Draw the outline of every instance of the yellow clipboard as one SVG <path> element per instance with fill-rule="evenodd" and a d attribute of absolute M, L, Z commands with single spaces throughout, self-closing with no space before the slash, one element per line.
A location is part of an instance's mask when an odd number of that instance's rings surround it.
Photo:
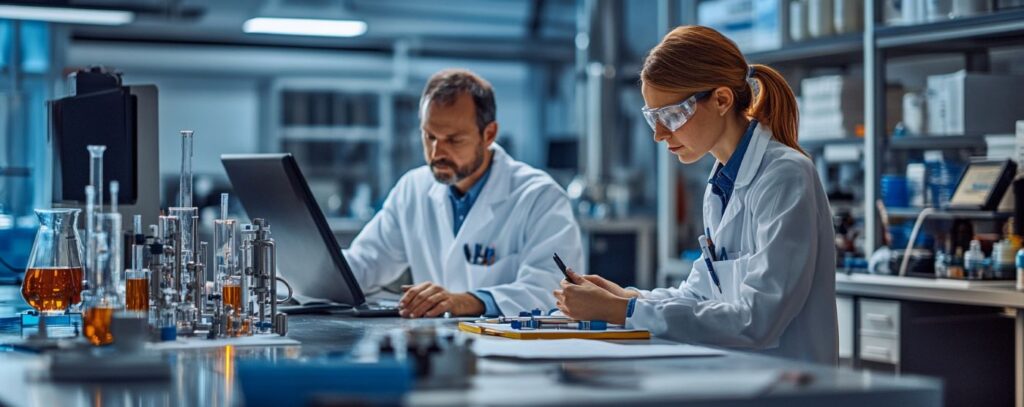
<path fill-rule="evenodd" d="M 650 332 L 645 330 L 628 330 L 614 329 L 599 331 L 592 331 L 568 329 L 515 330 L 510 327 L 506 329 L 496 329 L 484 326 L 471 322 L 459 322 L 459 331 L 477 334 L 523 340 L 552 339 L 605 339 L 609 340 L 626 339 L 650 339 Z"/>

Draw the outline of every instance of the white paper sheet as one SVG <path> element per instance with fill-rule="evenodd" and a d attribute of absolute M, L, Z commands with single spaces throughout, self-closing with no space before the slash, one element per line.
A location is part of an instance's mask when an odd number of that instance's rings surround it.
<path fill-rule="evenodd" d="M 247 346 L 280 346 L 301 345 L 298 341 L 293 339 L 276 335 L 253 335 L 255 336 L 232 338 L 211 339 L 199 338 L 179 338 L 175 341 L 152 343 L 146 343 L 146 349 L 153 350 L 173 350 L 190 349 L 213 348 L 228 346 L 244 347 Z"/>
<path fill-rule="evenodd" d="M 528 341 L 478 338 L 474 343 L 474 352 L 481 357 L 505 357 L 525 359 L 559 360 L 582 359 L 609 359 L 632 358 L 677 357 L 713 356 L 725 355 L 723 351 L 691 345 L 641 344 L 626 345 L 597 340 L 579 339 L 544 340 L 532 340 Z"/>

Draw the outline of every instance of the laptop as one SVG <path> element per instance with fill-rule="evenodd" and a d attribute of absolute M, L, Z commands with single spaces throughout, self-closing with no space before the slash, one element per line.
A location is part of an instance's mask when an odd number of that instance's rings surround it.
<path fill-rule="evenodd" d="M 277 262 L 278 276 L 286 280 L 293 289 L 298 306 L 279 306 L 284 312 L 299 313 L 352 308 L 354 316 L 398 316 L 397 304 L 369 304 L 355 277 L 292 154 L 228 154 L 220 157 L 236 195 L 240 200 L 250 219 L 263 218 L 268 222 L 277 250 Z"/>

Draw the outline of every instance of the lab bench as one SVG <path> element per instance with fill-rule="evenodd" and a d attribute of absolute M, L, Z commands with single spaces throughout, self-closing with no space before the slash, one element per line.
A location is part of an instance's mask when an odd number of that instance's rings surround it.
<path fill-rule="evenodd" d="M 1014 282 L 968 281 L 875 275 L 836 273 L 837 308 L 839 313 L 841 357 L 856 367 L 902 373 L 922 374 L 944 378 L 946 385 L 946 405 L 1007 405 L 1024 406 L 1024 293 L 1015 289 Z"/>
<path fill-rule="evenodd" d="M 488 405 L 621 405 L 626 401 L 648 405 L 733 406 L 894 406 L 941 406 L 942 384 L 939 380 L 915 376 L 868 372 L 802 363 L 740 352 L 728 352 L 725 356 L 712 357 L 561 362 L 524 362 L 506 359 L 478 359 L 471 387 L 462 389 L 417 389 L 406 396 L 402 404 L 417 406 Z M 403 320 L 394 318 L 357 319 L 338 312 L 333 315 L 292 315 L 288 337 L 300 341 L 302 346 L 266 347 L 230 347 L 170 351 L 165 355 L 171 366 L 171 378 L 168 382 L 55 383 L 35 378 L 27 372 L 42 369 L 44 357 L 16 352 L 0 352 L 0 405 L 11 406 L 144 405 L 219 405 L 228 406 L 245 404 L 234 371 L 235 363 L 245 360 L 280 362 L 349 351 L 365 334 L 382 330 L 428 326 L 454 326 L 454 319 Z M 767 387 L 752 381 L 751 377 L 782 372 L 802 372 L 812 379 L 799 384 L 787 381 L 771 382 Z M 686 382 L 696 376 L 715 379 L 720 384 L 696 394 L 686 391 Z M 564 380 L 567 371 L 598 375 L 593 383 Z M 0 303 L 16 299 L 17 287 L 0 287 Z M 0 343 L 20 338 L 19 331 L 0 331 Z"/>

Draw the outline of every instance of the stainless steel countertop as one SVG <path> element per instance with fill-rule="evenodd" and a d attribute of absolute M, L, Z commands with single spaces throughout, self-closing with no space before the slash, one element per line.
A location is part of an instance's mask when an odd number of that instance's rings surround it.
<path fill-rule="evenodd" d="M 1016 290 L 1014 282 L 970 282 L 966 281 L 880 275 L 836 273 L 836 288 L 837 294 L 949 303 L 1015 308 L 1024 310 L 1024 292 Z"/>
<path fill-rule="evenodd" d="M 724 406 L 807 405 L 852 406 L 869 404 L 874 407 L 941 405 L 941 384 L 935 380 L 910 376 L 894 377 L 889 375 L 812 365 L 740 352 L 729 352 L 726 356 L 716 357 L 608 361 L 552 362 L 525 362 L 495 359 L 479 359 L 472 387 L 468 389 L 416 390 L 405 399 L 407 405 L 508 405 L 523 404 L 515 397 L 495 397 L 518 385 L 530 385 L 526 391 L 544 396 L 544 405 L 621 405 L 624 399 L 648 405 L 677 405 L 685 400 L 690 405 Z M 43 369 L 44 357 L 18 352 L 0 352 L 0 405 L 31 406 L 141 405 L 146 406 L 229 406 L 242 404 L 242 395 L 235 378 L 233 364 L 238 360 L 280 361 L 347 351 L 369 331 L 427 325 L 454 326 L 455 320 L 358 319 L 339 314 L 327 315 L 297 315 L 290 317 L 290 337 L 301 342 L 302 346 L 256 348 L 232 347 L 165 352 L 172 368 L 172 378 L 169 382 L 84 384 L 74 383 L 54 383 L 34 378 L 24 372 Z M 718 396 L 697 398 L 687 393 L 652 395 L 637 384 L 656 378 L 686 378 L 685 374 L 719 377 L 723 388 Z M 738 395 L 744 378 L 753 372 L 800 371 L 810 373 L 815 379 L 805 386 L 783 383 L 761 392 L 757 399 Z M 621 374 L 625 385 L 617 389 L 595 388 L 593 396 L 580 396 L 580 385 L 561 384 L 557 374 L 564 369 L 590 369 L 612 375 Z M 21 301 L 16 287 L 0 287 L 0 307 Z M 21 339 L 20 328 L 0 328 L 0 343 Z"/>

